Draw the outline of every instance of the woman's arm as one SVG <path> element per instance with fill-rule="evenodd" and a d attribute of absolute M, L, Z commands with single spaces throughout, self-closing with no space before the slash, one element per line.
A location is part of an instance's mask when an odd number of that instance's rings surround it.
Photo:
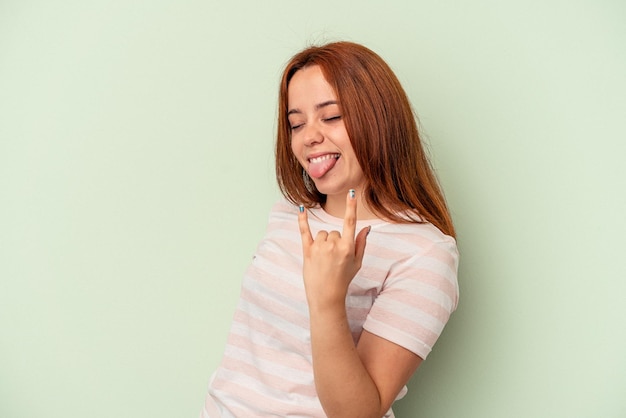
<path fill-rule="evenodd" d="M 344 308 L 330 311 L 318 312 L 311 311 L 311 335 L 315 381 L 317 392 L 323 407 L 328 417 L 382 417 L 389 409 L 400 391 L 420 364 L 422 359 L 406 349 L 366 331 L 361 336 L 358 346 L 355 347 L 348 324 Z"/>
<path fill-rule="evenodd" d="M 328 417 L 381 417 L 387 412 L 399 392 L 422 361 L 420 357 L 406 349 L 366 331 L 362 333 L 357 347 L 354 343 L 347 319 L 345 302 L 348 286 L 360 268 L 366 243 L 366 238 L 369 228 L 361 230 L 355 239 L 356 217 L 356 199 L 348 193 L 343 233 L 320 231 L 313 240 L 309 227 L 306 212 L 300 211 L 299 224 L 303 244 L 304 266 L 303 272 L 310 315 L 311 338 L 315 384 L 319 398 Z"/>

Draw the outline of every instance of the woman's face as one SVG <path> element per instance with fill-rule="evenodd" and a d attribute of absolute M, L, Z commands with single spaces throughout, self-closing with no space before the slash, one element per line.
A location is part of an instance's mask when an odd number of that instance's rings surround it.
<path fill-rule="evenodd" d="M 357 160 L 345 127 L 341 106 L 333 89 L 325 79 L 319 66 L 315 65 L 298 70 L 293 76 L 288 87 L 288 118 L 291 129 L 291 149 L 295 156 L 314 182 L 318 191 L 327 196 L 327 202 L 336 198 L 344 199 L 349 189 L 362 190 L 365 181 L 363 172 Z"/>

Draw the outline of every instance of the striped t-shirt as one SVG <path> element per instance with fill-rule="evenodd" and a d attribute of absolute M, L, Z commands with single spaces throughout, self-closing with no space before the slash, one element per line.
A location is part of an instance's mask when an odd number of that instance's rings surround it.
<path fill-rule="evenodd" d="M 313 373 L 308 310 L 302 275 L 302 248 L 297 218 L 298 207 L 281 200 L 272 208 L 265 237 L 261 241 L 244 276 L 239 303 L 235 313 L 223 359 L 211 379 L 202 417 L 325 417 L 316 392 Z M 458 295 L 457 275 L 458 255 L 455 240 L 430 224 L 397 224 L 379 220 L 357 221 L 357 232 L 371 224 L 361 269 L 349 285 L 346 307 L 353 338 L 356 344 L 363 329 L 397 344 L 425 359 L 457 305 Z M 313 237 L 320 230 L 342 230 L 343 220 L 329 215 L 320 208 L 309 210 L 309 224 Z M 391 409 L 385 417 L 394 417 Z M 405 387 L 398 398 L 406 393 Z"/>

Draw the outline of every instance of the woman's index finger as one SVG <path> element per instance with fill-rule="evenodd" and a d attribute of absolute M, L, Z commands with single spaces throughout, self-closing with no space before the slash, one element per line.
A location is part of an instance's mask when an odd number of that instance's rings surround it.
<path fill-rule="evenodd" d="M 354 241 L 355 237 L 357 214 L 357 204 L 356 193 L 354 189 L 350 189 L 347 196 L 346 201 L 346 211 L 344 216 L 344 220 L 342 236 Z"/>

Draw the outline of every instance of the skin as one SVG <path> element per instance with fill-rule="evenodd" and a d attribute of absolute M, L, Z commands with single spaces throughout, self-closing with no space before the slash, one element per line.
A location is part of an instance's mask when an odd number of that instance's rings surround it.
<path fill-rule="evenodd" d="M 335 216 L 344 217 L 343 231 L 321 231 L 313 238 L 308 224 L 307 211 L 300 212 L 298 220 L 303 250 L 303 276 L 310 316 L 311 339 L 315 385 L 321 403 L 328 417 L 381 417 L 387 412 L 399 392 L 422 361 L 420 357 L 404 348 L 364 330 L 356 347 L 348 323 L 345 301 L 349 284 L 361 267 L 370 227 L 356 233 L 357 219 L 370 219 L 375 216 L 363 205 L 358 205 L 359 193 L 351 194 L 348 189 L 362 190 L 364 182 L 362 170 L 357 162 L 342 120 L 335 117 L 341 113 L 340 105 L 328 103 L 336 100 L 336 95 L 317 67 L 308 67 L 295 74 L 290 85 L 289 96 L 289 108 L 296 111 L 289 114 L 290 123 L 296 127 L 292 136 L 292 150 L 304 168 L 308 167 L 307 157 L 312 146 L 324 152 L 340 152 L 341 156 L 333 170 L 315 181 L 316 187 L 328 196 L 325 210 Z"/>

